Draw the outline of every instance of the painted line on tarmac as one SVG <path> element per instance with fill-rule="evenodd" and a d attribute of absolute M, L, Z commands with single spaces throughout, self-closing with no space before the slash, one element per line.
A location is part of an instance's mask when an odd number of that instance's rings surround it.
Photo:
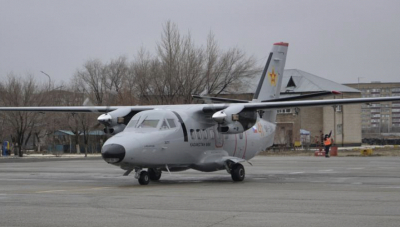
<path fill-rule="evenodd" d="M 389 186 L 385 187 L 381 187 L 379 188 L 390 189 L 400 189 L 400 186 Z"/>
<path fill-rule="evenodd" d="M 290 172 L 289 174 L 295 175 L 296 174 L 303 174 L 305 172 Z"/>
<path fill-rule="evenodd" d="M 363 167 L 356 167 L 352 168 L 345 168 L 348 170 L 361 170 L 366 168 Z"/>
<path fill-rule="evenodd" d="M 107 189 L 112 187 L 97 187 L 93 188 L 86 188 L 78 189 L 62 190 L 54 190 L 40 191 L 34 192 L 39 194 L 42 193 L 48 193 L 61 192 L 65 192 L 69 191 L 67 192 L 82 191 L 92 190 Z"/>
<path fill-rule="evenodd" d="M 47 193 L 60 192 L 67 191 L 65 190 L 49 190 L 45 191 L 38 191 L 34 193 Z"/>
<path fill-rule="evenodd" d="M 318 172 L 329 172 L 333 171 L 333 169 L 330 169 L 326 170 L 318 170 Z"/>

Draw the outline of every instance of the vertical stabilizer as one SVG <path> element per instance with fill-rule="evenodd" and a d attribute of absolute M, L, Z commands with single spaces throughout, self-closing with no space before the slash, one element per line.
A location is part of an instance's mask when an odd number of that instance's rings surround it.
<path fill-rule="evenodd" d="M 284 69 L 288 47 L 288 43 L 279 42 L 274 44 L 271 52 L 269 55 L 267 62 L 262 74 L 256 91 L 253 98 L 252 102 L 260 102 L 264 100 L 270 100 L 279 98 L 281 87 Z M 265 110 L 262 116 L 263 119 L 268 121 L 275 124 L 277 110 Z"/>
<path fill-rule="evenodd" d="M 272 50 L 269 55 L 267 62 L 263 71 L 256 91 L 253 98 L 253 102 L 259 102 L 263 100 L 269 100 L 279 98 L 280 91 L 281 87 L 283 74 L 286 58 L 288 47 L 288 43 L 279 42 L 274 44 Z"/>

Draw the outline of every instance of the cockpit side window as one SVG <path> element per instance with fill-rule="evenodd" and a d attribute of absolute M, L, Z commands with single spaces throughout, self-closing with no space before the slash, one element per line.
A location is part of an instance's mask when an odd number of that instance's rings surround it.
<path fill-rule="evenodd" d="M 176 127 L 175 120 L 173 119 L 167 119 L 168 123 L 171 128 L 175 128 Z"/>
<path fill-rule="evenodd" d="M 141 119 L 141 117 L 136 117 L 136 116 L 132 119 L 131 120 L 126 127 L 127 128 L 136 128 L 138 123 Z"/>

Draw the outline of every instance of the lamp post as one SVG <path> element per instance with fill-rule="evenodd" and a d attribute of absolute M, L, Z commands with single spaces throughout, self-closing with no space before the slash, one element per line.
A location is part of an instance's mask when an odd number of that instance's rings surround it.
<path fill-rule="evenodd" d="M 360 88 L 360 79 L 365 77 L 358 77 L 358 91 Z"/>
<path fill-rule="evenodd" d="M 48 85 L 50 91 L 51 82 L 51 78 L 48 74 L 43 71 L 39 71 L 48 77 L 49 81 L 49 87 Z"/>

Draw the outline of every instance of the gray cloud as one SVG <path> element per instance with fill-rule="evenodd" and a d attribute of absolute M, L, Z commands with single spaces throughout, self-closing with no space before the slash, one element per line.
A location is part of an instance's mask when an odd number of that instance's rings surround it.
<path fill-rule="evenodd" d="M 153 52 L 162 32 L 162 25 L 168 20 L 175 22 L 183 33 L 189 30 L 198 44 L 204 44 L 208 32 L 212 30 L 222 48 L 239 47 L 259 59 L 259 65 L 265 64 L 266 56 L 274 42 L 283 41 L 290 43 L 286 68 L 297 68 L 342 83 L 356 83 L 359 76 L 362 82 L 377 81 L 399 81 L 400 63 L 400 1 L 360 1 L 232 1 L 104 1 L 94 0 L 78 1 L 0 0 L 0 75 L 3 79 L 7 73 L 12 71 L 19 74 L 32 73 L 40 80 L 47 81 L 46 77 L 40 74 L 41 69 L 50 75 L 54 81 L 68 81 L 77 69 L 88 59 L 98 58 L 105 62 L 122 54 L 132 59 L 137 50 L 142 46 Z"/>

